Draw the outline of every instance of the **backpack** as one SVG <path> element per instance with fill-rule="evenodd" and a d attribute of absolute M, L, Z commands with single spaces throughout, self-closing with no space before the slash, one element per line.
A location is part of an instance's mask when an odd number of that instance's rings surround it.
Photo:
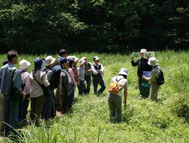
<path fill-rule="evenodd" d="M 109 86 L 108 92 L 111 94 L 118 94 L 120 90 L 121 90 L 119 85 L 119 81 L 120 81 L 124 78 L 121 78 L 121 79 L 117 81 L 117 77 L 116 76 L 116 81 L 115 82 L 111 82 Z"/>
<path fill-rule="evenodd" d="M 163 85 L 165 83 L 164 74 L 161 69 L 159 69 L 160 73 L 158 78 L 157 79 L 157 84 L 159 85 Z"/>

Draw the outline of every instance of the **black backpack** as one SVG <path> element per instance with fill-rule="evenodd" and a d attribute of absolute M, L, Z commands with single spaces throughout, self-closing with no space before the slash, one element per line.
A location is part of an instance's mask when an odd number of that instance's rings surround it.
<path fill-rule="evenodd" d="M 160 73 L 158 78 L 157 81 L 158 86 L 159 85 L 163 85 L 165 83 L 164 74 L 161 69 L 159 69 Z"/>

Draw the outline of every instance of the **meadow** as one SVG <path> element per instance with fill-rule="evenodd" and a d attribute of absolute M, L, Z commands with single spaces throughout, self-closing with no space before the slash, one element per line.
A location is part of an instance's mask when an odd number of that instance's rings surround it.
<path fill-rule="evenodd" d="M 95 96 L 93 93 L 93 89 L 92 85 L 90 95 L 78 96 L 76 91 L 76 103 L 73 108 L 73 113 L 68 115 L 61 116 L 47 122 L 41 120 L 41 127 L 36 127 L 32 125 L 25 128 L 15 140 L 11 140 L 11 137 L 7 138 L 3 138 L 0 142 L 9 143 L 19 142 L 20 143 L 127 143 L 189 143 L 189 55 L 188 51 L 165 51 L 155 53 L 161 67 L 164 72 L 166 83 L 160 88 L 158 99 L 159 99 L 158 103 L 153 102 L 148 99 L 144 100 L 141 100 L 138 89 L 137 68 L 132 67 L 130 61 L 131 53 L 125 54 L 108 54 L 86 53 L 77 53 L 73 54 L 80 58 L 85 55 L 91 63 L 93 58 L 96 54 L 100 57 L 100 61 L 105 67 L 105 75 L 104 77 L 107 88 L 112 77 L 118 74 L 119 70 L 124 67 L 127 68 L 129 73 L 128 78 L 128 95 L 127 106 L 123 110 L 123 122 L 119 124 L 114 124 L 109 122 L 109 114 L 107 98 L 107 89 L 101 96 Z M 26 59 L 32 63 L 30 70 L 33 68 L 33 61 L 38 55 L 20 55 L 18 59 Z M 0 55 L 0 62 L 7 57 L 5 55 Z M 47 55 L 41 55 L 41 57 L 45 57 Z M 53 55 L 57 58 L 58 58 L 58 55 Z"/>

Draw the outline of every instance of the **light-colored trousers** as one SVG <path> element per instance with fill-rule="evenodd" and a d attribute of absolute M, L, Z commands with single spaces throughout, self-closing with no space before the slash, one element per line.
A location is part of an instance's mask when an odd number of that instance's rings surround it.
<path fill-rule="evenodd" d="M 158 91 L 160 87 L 161 86 L 156 83 L 152 82 L 151 85 L 151 100 L 156 101 L 157 101 Z"/>

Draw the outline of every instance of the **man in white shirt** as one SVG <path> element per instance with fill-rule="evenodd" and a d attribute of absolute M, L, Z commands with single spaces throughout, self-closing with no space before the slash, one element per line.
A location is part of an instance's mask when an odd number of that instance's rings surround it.
<path fill-rule="evenodd" d="M 94 94 L 100 94 L 104 91 L 106 87 L 103 79 L 104 72 L 104 68 L 102 64 L 99 63 L 99 59 L 96 55 L 94 58 L 94 61 L 95 63 L 92 67 L 92 72 L 93 80 L 94 90 Z M 101 88 L 100 91 L 99 89 L 97 93 L 98 84 L 100 84 Z"/>

